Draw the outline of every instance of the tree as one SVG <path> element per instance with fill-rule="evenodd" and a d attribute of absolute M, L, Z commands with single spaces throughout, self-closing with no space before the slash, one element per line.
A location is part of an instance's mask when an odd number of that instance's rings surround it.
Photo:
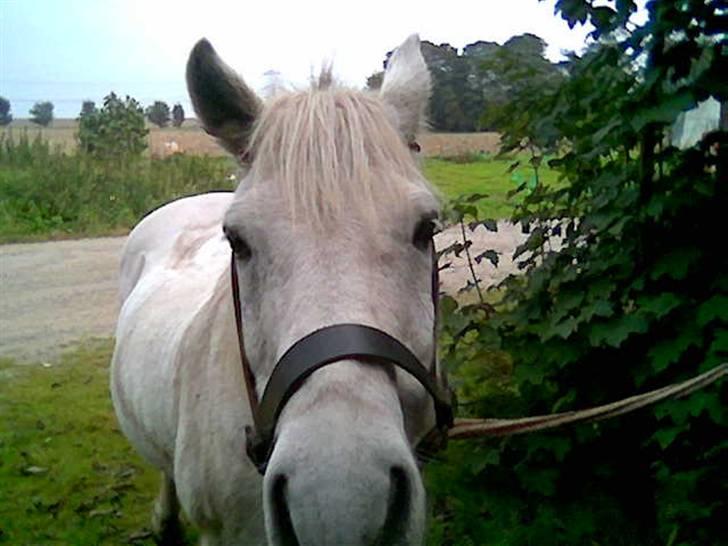
<path fill-rule="evenodd" d="M 545 57 L 546 43 L 540 38 L 531 34 L 525 34 L 510 39 L 480 63 L 481 67 L 489 76 L 490 80 L 481 113 L 482 126 L 499 131 L 506 129 L 509 134 L 524 136 L 521 131 L 515 131 L 515 124 L 528 125 L 533 121 L 528 117 L 528 113 L 538 113 L 541 105 L 551 100 L 566 77 L 567 68 L 549 62 Z"/>
<path fill-rule="evenodd" d="M 185 113 L 183 108 L 180 103 L 176 103 L 172 110 L 172 118 L 173 118 L 172 122 L 174 127 L 181 127 L 185 120 Z"/>
<path fill-rule="evenodd" d="M 493 130 L 497 124 L 492 116 L 483 116 L 484 109 L 494 113 L 504 104 L 518 108 L 510 99 L 510 91 L 516 81 L 521 83 L 528 80 L 528 74 L 561 74 L 561 69 L 544 58 L 545 41 L 531 33 L 512 38 L 501 46 L 493 42 L 479 41 L 466 45 L 461 53 L 448 43 L 437 45 L 426 40 L 421 43 L 422 53 L 432 78 L 432 90 L 428 114 L 430 124 L 434 130 L 468 132 L 488 129 Z M 376 72 L 367 79 L 367 88 L 376 90 L 381 84 L 381 72 Z M 552 82 L 543 75 L 532 87 L 538 89 L 541 84 Z M 512 68 L 509 73 L 500 65 L 505 58 Z M 384 67 L 391 55 L 391 51 L 386 54 Z M 515 71 L 516 66 L 521 66 L 520 72 Z"/>
<path fill-rule="evenodd" d="M 96 113 L 97 109 L 94 101 L 90 100 L 84 100 L 82 104 L 82 108 L 80 113 L 80 117 L 86 115 L 90 115 Z"/>
<path fill-rule="evenodd" d="M 11 112 L 10 114 L 11 106 L 10 101 L 4 97 L 0 97 L 0 126 L 5 126 L 12 122 L 13 118 Z"/>
<path fill-rule="evenodd" d="M 486 304 L 460 306 L 454 299 L 443 299 L 443 358 L 469 397 L 463 411 L 493 417 L 541 414 L 606 403 L 643 390 L 679 381 L 728 360 L 728 258 L 715 234 L 725 232 L 723 216 L 728 197 L 727 131 L 719 129 L 704 133 L 697 143 L 682 150 L 671 144 L 669 131 L 680 114 L 712 96 L 722 103 L 727 99 L 722 33 L 725 26 L 716 1 L 647 2 L 645 23 L 635 24 L 636 2 L 597 3 L 590 0 L 561 0 L 556 6 L 569 24 L 590 22 L 596 42 L 583 56 L 571 60 L 568 76 L 541 101 L 529 100 L 530 86 L 513 88 L 513 104 L 523 104 L 524 115 L 502 124 L 506 151 L 527 152 L 537 186 L 524 198 L 515 218 L 530 227 L 530 239 L 516 252 L 527 274 L 500 287 L 506 294 L 495 310 Z M 620 419 L 530 435 L 452 447 L 446 455 L 451 464 L 428 467 L 430 490 L 434 497 L 437 544 L 555 544 L 686 544 L 706 546 L 725 542 L 723 513 L 728 447 L 728 382 L 724 382 Z M 510 377 L 500 385 L 484 379 L 494 353 L 505 354 Z M 560 184 L 549 187 L 539 178 L 539 167 L 545 155 L 561 176 Z M 560 250 L 551 245 L 558 236 Z"/>
<path fill-rule="evenodd" d="M 31 116 L 31 121 L 44 127 L 48 126 L 52 122 L 54 106 L 51 101 L 39 101 L 41 102 L 36 102 L 29 112 Z"/>
<path fill-rule="evenodd" d="M 170 110 L 167 104 L 162 101 L 156 101 L 146 109 L 146 115 L 150 122 L 151 122 L 162 128 L 166 127 L 170 121 Z"/>
<path fill-rule="evenodd" d="M 79 117 L 79 129 L 78 133 L 79 147 L 82 152 L 98 157 L 118 157 L 123 158 L 140 155 L 147 146 L 146 138 L 148 131 L 145 127 L 143 110 L 140 104 L 134 99 L 128 96 L 123 101 L 113 92 L 104 98 L 102 109 L 83 114 Z"/>

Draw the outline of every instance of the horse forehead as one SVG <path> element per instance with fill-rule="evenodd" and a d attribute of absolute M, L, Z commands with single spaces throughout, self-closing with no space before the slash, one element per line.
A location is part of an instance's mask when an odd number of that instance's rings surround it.
<path fill-rule="evenodd" d="M 287 237 L 292 230 L 302 234 L 313 230 L 307 221 L 305 205 L 291 207 L 281 189 L 274 180 L 258 181 L 244 179 L 238 187 L 234 199 L 224 214 L 223 223 L 230 227 L 257 229 L 272 232 L 277 228 L 285 228 Z M 377 202 L 376 215 L 379 221 L 372 225 L 360 225 L 351 234 L 361 237 L 388 225 L 406 224 L 423 216 L 439 215 L 441 207 L 440 196 L 429 187 L 416 182 L 405 182 L 402 192 L 402 200 L 382 199 Z M 353 206 L 341 210 L 322 233 L 324 237 L 334 239 L 338 233 L 349 233 L 344 228 L 357 224 L 358 209 Z M 296 210 L 300 212 L 300 216 L 296 217 Z"/>

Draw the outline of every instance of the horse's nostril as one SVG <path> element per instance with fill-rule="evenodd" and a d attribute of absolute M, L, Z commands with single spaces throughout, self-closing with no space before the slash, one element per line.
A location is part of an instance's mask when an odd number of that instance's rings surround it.
<path fill-rule="evenodd" d="M 393 466 L 390 470 L 390 487 L 387 516 L 380 536 L 376 544 L 381 545 L 397 544 L 399 539 L 406 535 L 406 531 L 409 525 L 409 516 L 411 508 L 411 484 L 406 470 L 400 466 Z"/>
<path fill-rule="evenodd" d="M 287 479 L 285 475 L 281 474 L 275 477 L 272 488 L 273 511 L 277 529 L 279 534 L 276 543 L 281 546 L 299 546 L 299 545 L 291 519 L 287 499 Z"/>

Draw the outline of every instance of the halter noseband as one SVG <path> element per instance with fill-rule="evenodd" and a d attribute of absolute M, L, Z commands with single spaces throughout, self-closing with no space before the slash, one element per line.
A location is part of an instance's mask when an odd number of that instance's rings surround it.
<path fill-rule="evenodd" d="M 436 351 L 436 325 L 434 332 L 432 365 L 429 371 L 411 351 L 395 338 L 379 329 L 359 324 L 337 324 L 319 329 L 296 341 L 277 362 L 265 388 L 262 398 L 258 399 L 254 375 L 245 351 L 237 269 L 234 252 L 231 259 L 231 282 L 238 340 L 244 379 L 252 415 L 253 427 L 246 427 L 246 441 L 247 455 L 260 473 L 264 474 L 273 448 L 275 427 L 279 416 L 286 403 L 308 376 L 320 368 L 338 361 L 351 359 L 380 364 L 393 364 L 411 374 L 427 391 L 433 399 L 436 416 L 436 428 L 425 436 L 426 441 L 442 441 L 453 422 L 451 393 L 444 383 L 438 383 Z M 437 258 L 433 247 L 432 299 L 437 324 L 439 283 Z"/>

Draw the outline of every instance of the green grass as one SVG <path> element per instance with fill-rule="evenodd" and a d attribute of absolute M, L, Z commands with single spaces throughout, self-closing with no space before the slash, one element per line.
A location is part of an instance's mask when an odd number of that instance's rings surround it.
<path fill-rule="evenodd" d="M 445 198 L 454 199 L 463 194 L 480 193 L 489 196 L 479 203 L 479 211 L 482 217 L 500 219 L 510 217 L 516 205 L 519 201 L 518 197 L 508 198 L 508 192 L 517 188 L 520 183 L 528 179 L 534 172 L 526 165 L 519 166 L 513 173 L 507 172 L 514 159 L 505 159 L 473 155 L 470 161 L 462 162 L 445 159 L 429 159 L 424 162 L 424 174 L 442 193 Z M 541 182 L 549 185 L 557 183 L 558 174 L 544 165 L 539 172 Z"/>
<path fill-rule="evenodd" d="M 95 236 L 125 233 L 137 223 L 145 214 L 162 204 L 179 197 L 215 190 L 230 190 L 234 186 L 229 176 L 235 172 L 235 166 L 231 159 L 180 155 L 162 159 L 143 157 L 106 160 L 102 161 L 79 154 L 73 155 L 66 154 L 40 139 L 30 140 L 22 136 L 16 141 L 0 138 L 0 243 L 60 238 Z"/>
<path fill-rule="evenodd" d="M 148 535 L 152 503 L 158 486 L 158 474 L 138 457 L 119 429 L 112 409 L 108 387 L 108 368 L 111 352 L 111 341 L 104 341 L 84 346 L 63 356 L 60 361 L 48 368 L 38 365 L 17 365 L 6 359 L 0 360 L 0 544 L 16 545 L 57 544 L 69 545 L 128 544 L 135 535 L 139 537 L 133 544 L 153 544 Z"/>

